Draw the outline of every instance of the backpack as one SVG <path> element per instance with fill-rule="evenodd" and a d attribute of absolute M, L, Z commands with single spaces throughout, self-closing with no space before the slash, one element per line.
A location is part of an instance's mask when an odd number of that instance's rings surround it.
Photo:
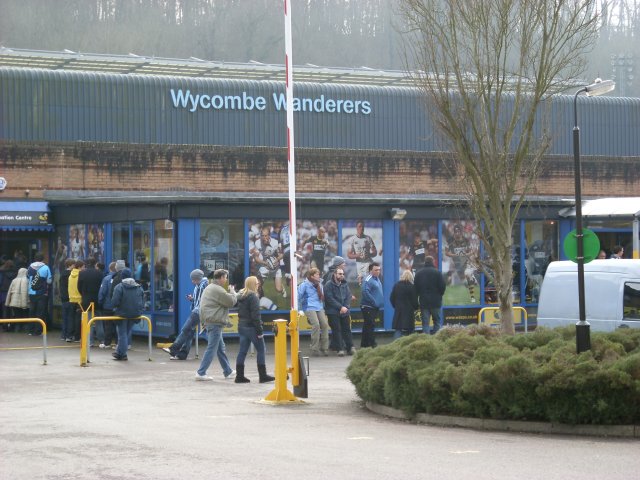
<path fill-rule="evenodd" d="M 46 278 L 44 278 L 39 274 L 39 270 L 36 270 L 35 273 L 31 279 L 30 284 L 31 291 L 38 292 L 46 290 Z"/>

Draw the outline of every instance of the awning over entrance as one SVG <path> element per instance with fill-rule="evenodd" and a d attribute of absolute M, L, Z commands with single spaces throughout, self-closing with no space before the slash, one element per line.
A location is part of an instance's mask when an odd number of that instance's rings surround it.
<path fill-rule="evenodd" d="M 49 206 L 47 202 L 37 201 L 8 200 L 6 201 L 0 201 L 0 230 L 5 231 L 52 231 L 53 229 L 51 222 Z"/>
<path fill-rule="evenodd" d="M 640 197 L 619 197 L 617 198 L 604 198 L 584 201 L 582 204 L 582 217 L 640 217 Z M 575 217 L 575 207 L 562 209 L 559 213 L 561 217 Z"/>

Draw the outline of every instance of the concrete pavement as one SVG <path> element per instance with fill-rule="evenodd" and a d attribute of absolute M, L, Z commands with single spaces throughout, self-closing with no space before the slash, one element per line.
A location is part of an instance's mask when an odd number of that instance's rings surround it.
<path fill-rule="evenodd" d="M 0 479 L 276 479 L 392 479 L 582 479 L 635 479 L 640 468 L 638 440 L 491 432 L 420 425 L 379 416 L 365 409 L 344 374 L 351 357 L 311 358 L 309 397 L 304 405 L 272 406 L 259 403 L 274 384 L 258 384 L 254 356 L 247 359 L 247 372 L 252 383 L 240 385 L 224 379 L 217 361 L 208 372 L 216 378 L 211 382 L 194 382 L 198 360 L 169 361 L 167 353 L 154 348 L 152 362 L 147 361 L 146 340 L 138 338 L 127 363 L 111 361 L 111 351 L 92 349 L 90 367 L 79 367 L 79 347 L 49 339 L 48 365 L 43 366 L 40 350 L 6 350 L 21 345 L 37 347 L 42 340 L 17 334 L 0 334 Z M 267 362 L 270 373 L 273 369 L 273 344 L 269 341 Z M 228 341 L 229 357 L 234 364 L 237 342 Z"/>

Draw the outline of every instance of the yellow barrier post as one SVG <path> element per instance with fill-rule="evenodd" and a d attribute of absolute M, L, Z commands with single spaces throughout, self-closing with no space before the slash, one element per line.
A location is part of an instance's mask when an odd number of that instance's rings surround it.
<path fill-rule="evenodd" d="M 276 326 L 275 353 L 275 387 L 263 400 L 262 402 L 274 404 L 297 403 L 304 403 L 296 398 L 292 392 L 287 389 L 287 367 L 286 363 L 287 359 L 286 354 L 287 346 L 286 331 L 287 321 L 283 319 L 278 319 L 273 322 Z"/>
<path fill-rule="evenodd" d="M 93 313 L 93 303 L 91 303 L 86 310 L 82 308 L 81 304 L 77 304 L 81 307 L 81 339 L 80 358 L 80 362 L 81 366 L 86 366 L 87 360 L 88 341 L 90 336 L 89 328 L 88 324 L 89 320 L 88 317 L 88 313 L 91 308 Z"/>
<path fill-rule="evenodd" d="M 46 354 L 47 346 L 47 328 L 46 324 L 42 319 L 36 318 L 21 318 L 17 319 L 0 319 L 0 323 L 34 323 L 39 322 L 42 327 L 43 349 L 43 365 L 47 365 L 47 358 Z"/>

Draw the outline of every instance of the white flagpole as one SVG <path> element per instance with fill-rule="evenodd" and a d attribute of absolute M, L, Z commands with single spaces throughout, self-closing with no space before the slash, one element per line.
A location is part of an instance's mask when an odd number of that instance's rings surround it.
<path fill-rule="evenodd" d="M 291 8 L 291 4 L 290 0 L 284 0 L 285 26 L 285 58 L 286 80 L 286 103 L 287 125 L 287 142 L 288 176 L 289 214 L 290 254 L 291 296 L 291 312 L 298 312 L 297 289 L 297 261 L 296 254 L 297 250 L 296 213 L 295 192 L 296 188 L 295 181 L 295 159 L 294 136 L 293 99 L 293 72 L 292 49 Z"/>

